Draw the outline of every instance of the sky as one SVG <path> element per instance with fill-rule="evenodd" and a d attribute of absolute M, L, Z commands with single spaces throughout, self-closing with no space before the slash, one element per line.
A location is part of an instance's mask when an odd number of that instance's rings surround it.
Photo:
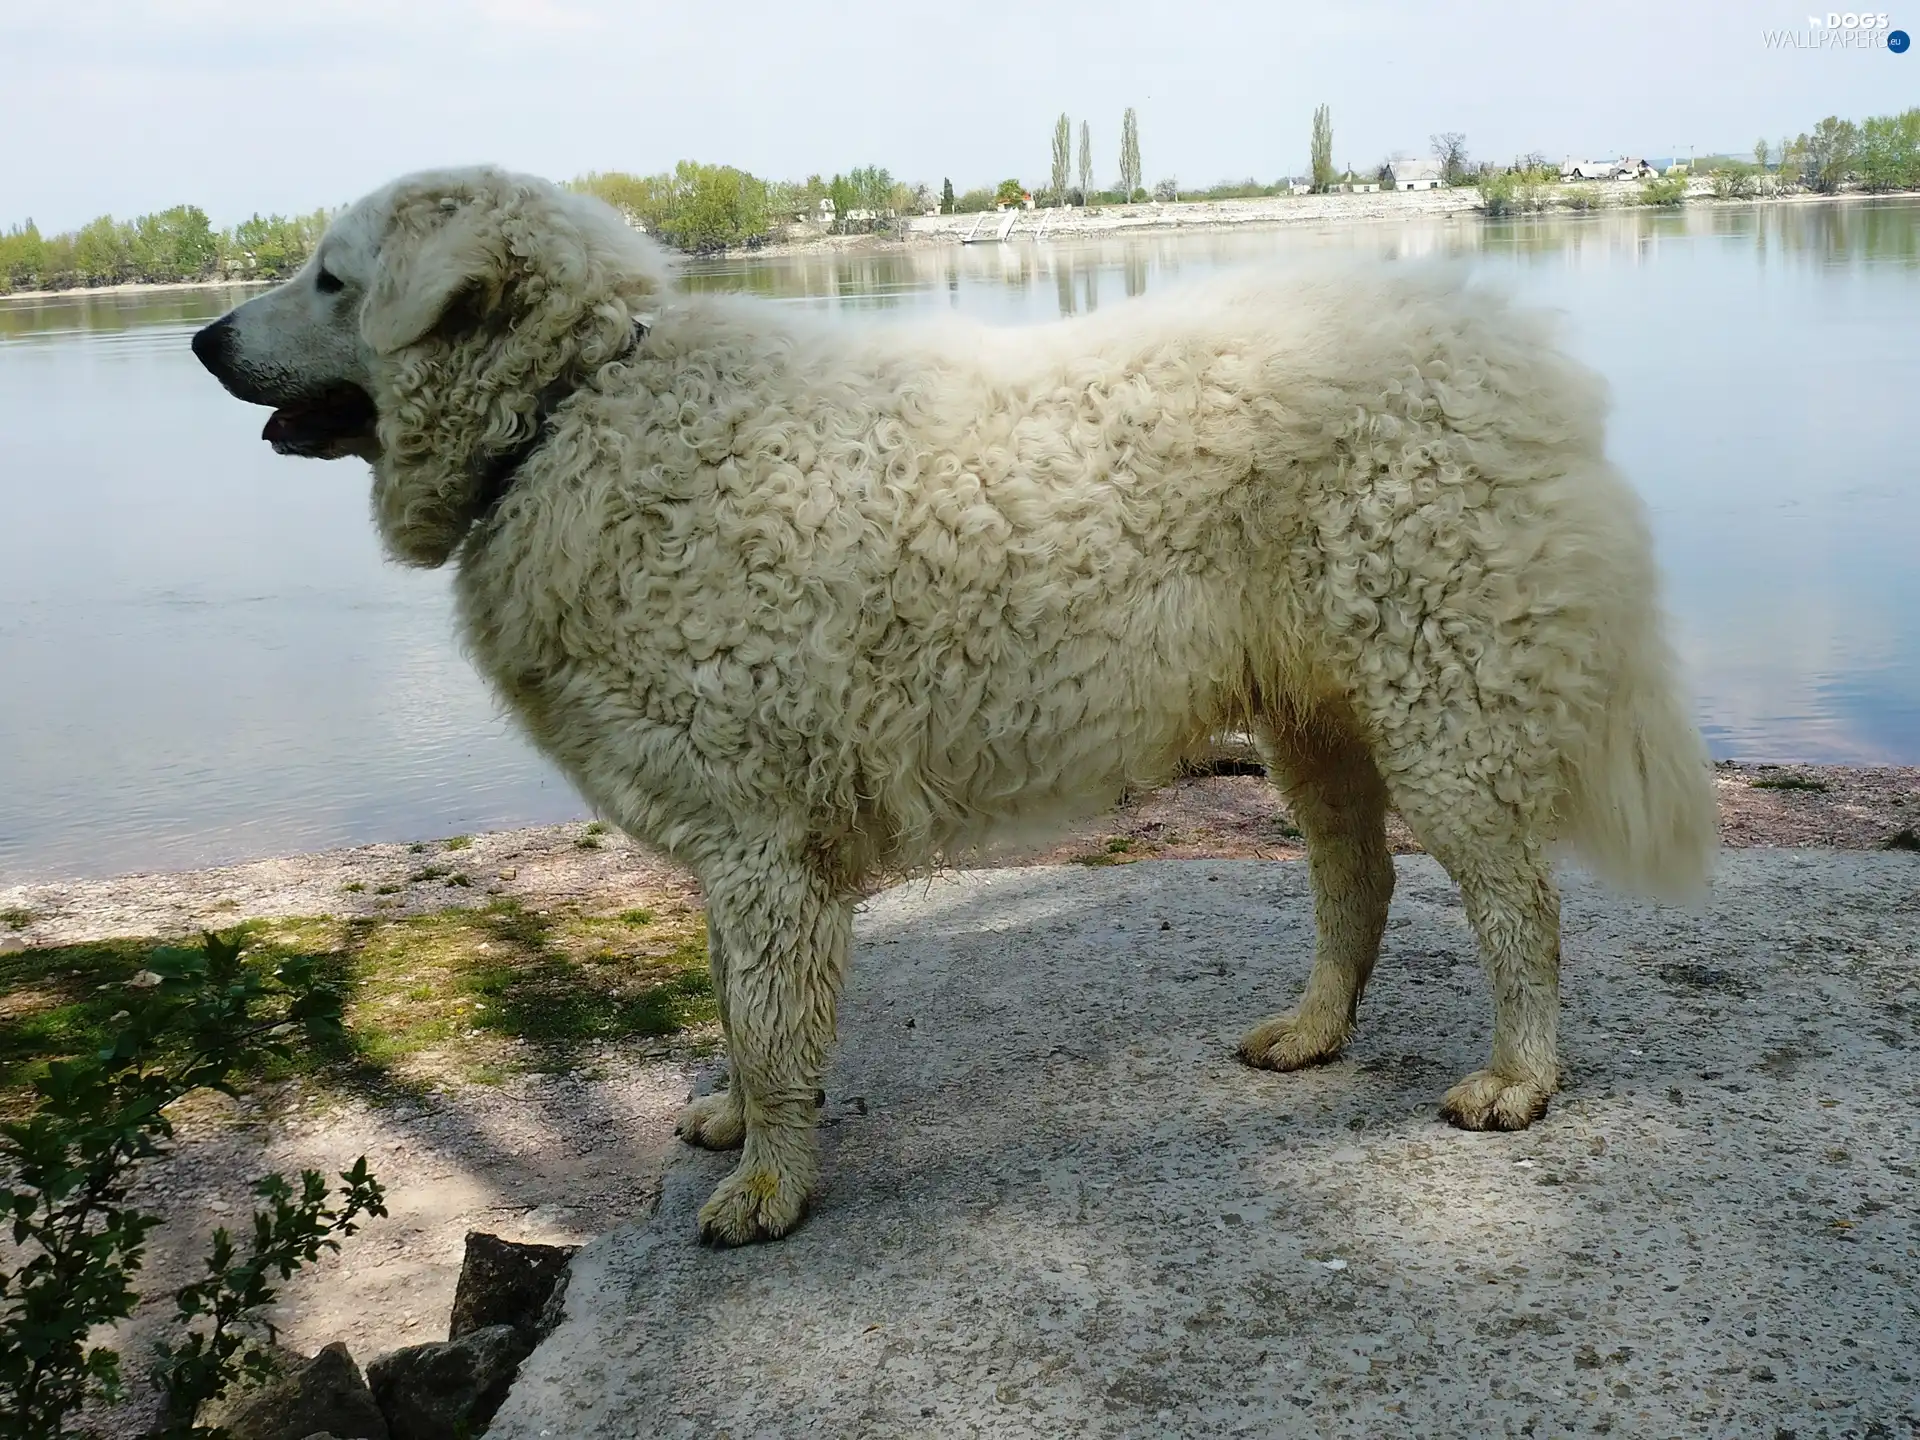
<path fill-rule="evenodd" d="M 1434 132 L 1464 131 L 1472 158 L 1660 156 L 1751 150 L 1756 139 L 1803 132 L 1830 112 L 1856 119 L 1920 104 L 1920 52 L 1767 46 L 1765 31 L 1810 32 L 1808 0 L 1631 0 L 1610 4 L 1525 0 L 1364 0 L 1303 6 L 1274 0 L 981 0 L 935 5 L 893 0 L 774 4 L 744 0 L 305 0 L 290 6 L 241 6 L 230 0 L 1 0 L 0 227 L 32 217 L 46 231 L 193 202 L 219 223 L 343 204 L 402 172 L 485 160 L 562 179 L 599 168 L 651 173 L 691 158 L 787 180 L 874 163 L 909 181 L 967 189 L 1012 177 L 1044 184 L 1055 116 L 1090 121 L 1098 178 L 1113 183 L 1123 109 L 1137 108 L 1145 179 L 1192 185 L 1305 171 L 1313 107 L 1331 107 L 1336 164 L 1370 167 L 1390 155 L 1426 155 Z M 1894 0 L 1888 24 L 1920 35 L 1920 0 Z"/>

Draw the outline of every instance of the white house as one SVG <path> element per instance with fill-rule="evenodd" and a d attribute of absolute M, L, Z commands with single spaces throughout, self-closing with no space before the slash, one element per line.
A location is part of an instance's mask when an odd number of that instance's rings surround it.
<path fill-rule="evenodd" d="M 1312 187 L 1310 181 L 1305 179 L 1294 177 L 1286 181 L 1288 193 L 1292 195 L 1302 195 L 1310 193 Z"/>
<path fill-rule="evenodd" d="M 1392 160 L 1387 167 L 1387 183 L 1395 190 L 1404 191 L 1440 188 L 1443 176 L 1439 161 L 1425 159 Z"/>

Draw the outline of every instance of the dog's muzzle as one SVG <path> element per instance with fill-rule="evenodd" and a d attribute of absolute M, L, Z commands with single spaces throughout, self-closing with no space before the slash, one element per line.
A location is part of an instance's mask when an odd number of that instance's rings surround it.
<path fill-rule="evenodd" d="M 190 348 L 203 365 L 235 398 L 274 408 L 261 433 L 278 453 L 330 460 L 350 455 L 367 456 L 375 436 L 376 412 L 372 400 L 360 386 L 344 381 L 287 394 L 280 386 L 264 386 L 248 373 L 236 355 L 235 330 L 230 315 L 207 325 L 194 335 Z"/>

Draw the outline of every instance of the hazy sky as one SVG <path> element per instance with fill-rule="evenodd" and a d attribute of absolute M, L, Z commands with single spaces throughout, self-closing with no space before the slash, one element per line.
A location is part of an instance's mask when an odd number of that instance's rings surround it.
<path fill-rule="evenodd" d="M 775 179 L 878 163 L 904 179 L 967 188 L 1007 177 L 1043 181 L 1055 115 L 1091 120 L 1098 176 L 1112 184 L 1123 107 L 1138 108 L 1146 182 L 1174 175 L 1186 185 L 1304 170 L 1313 106 L 1331 105 L 1337 164 L 1372 165 L 1391 152 L 1426 154 L 1433 131 L 1463 130 L 1474 158 L 1749 151 L 1756 137 L 1803 131 L 1828 112 L 1856 118 L 1920 104 L 1920 53 L 1768 48 L 1765 30 L 1809 30 L 1806 0 L 1633 0 L 1605 5 L 1529 0 L 1360 0 L 1308 6 L 1265 0 L 961 0 L 957 3 L 545 0 L 309 0 L 286 6 L 204 0 L 0 0 L 0 225 L 33 216 L 46 230 L 193 201 L 224 225 L 252 213 L 340 204 L 400 172 L 430 164 L 488 160 L 563 178 L 591 169 L 659 170 L 684 157 L 733 164 Z M 1890 22 L 1920 36 L 1920 2 L 1896 0 Z"/>

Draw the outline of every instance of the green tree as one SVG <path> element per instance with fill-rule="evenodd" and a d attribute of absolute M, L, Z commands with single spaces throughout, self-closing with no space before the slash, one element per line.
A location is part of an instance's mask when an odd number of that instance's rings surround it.
<path fill-rule="evenodd" d="M 941 197 L 941 211 L 945 214 L 951 214 L 955 213 L 956 198 L 953 186 L 950 178 L 945 178 L 943 182 Z"/>
<path fill-rule="evenodd" d="M 1769 168 L 1770 152 L 1768 141 L 1763 137 L 1755 142 L 1753 153 L 1755 164 L 1762 173 Z"/>
<path fill-rule="evenodd" d="M 1325 192 L 1330 189 L 1335 179 L 1332 157 L 1333 139 L 1330 109 L 1326 104 L 1320 104 L 1313 113 L 1310 149 L 1310 163 L 1313 189 L 1318 192 Z"/>
<path fill-rule="evenodd" d="M 200 279 L 211 273 L 219 248 L 208 216 L 196 206 L 182 206 L 138 218 L 133 224 L 131 251 L 135 271 L 141 280 L 164 282 Z"/>
<path fill-rule="evenodd" d="M 1023 204 L 1026 191 L 1020 181 L 1014 178 L 1009 178 L 1000 183 L 995 193 L 994 202 L 997 206 L 1017 207 Z"/>
<path fill-rule="evenodd" d="M 601 197 L 671 246 L 696 252 L 738 245 L 768 234 L 778 205 L 793 206 L 794 196 L 778 196 L 766 181 L 733 167 L 682 160 L 672 172 L 643 177 L 617 172 L 589 174 L 571 182 L 571 188 Z"/>
<path fill-rule="evenodd" d="M 1920 187 L 1920 109 L 1912 109 L 1900 115 L 1869 117 L 1859 127 L 1859 172 L 1863 188 L 1877 192 Z"/>
<path fill-rule="evenodd" d="M 1857 166 L 1860 156 L 1860 130 L 1853 122 L 1829 116 L 1819 122 L 1810 136 L 1805 137 L 1806 175 L 1815 187 L 1826 194 L 1838 191 Z"/>
<path fill-rule="evenodd" d="M 1057 118 L 1052 137 L 1050 184 L 1053 203 L 1062 204 L 1071 181 L 1072 135 L 1070 119 L 1063 111 Z"/>
<path fill-rule="evenodd" d="M 13 228 L 0 237 L 0 288 L 15 290 L 38 288 L 46 265 L 46 244 L 33 221 L 29 218 L 23 226 Z"/>
<path fill-rule="evenodd" d="M 1087 121 L 1083 120 L 1080 127 L 1078 158 L 1078 178 L 1083 203 L 1087 203 L 1093 189 L 1093 164 L 1090 128 Z"/>
<path fill-rule="evenodd" d="M 89 285 L 110 285 L 124 283 L 132 278 L 131 227 L 120 226 L 109 216 L 101 216 L 85 225 L 75 234 L 73 244 L 73 267 L 81 283 Z"/>
<path fill-rule="evenodd" d="M 1142 189 L 1142 173 L 1137 118 L 1135 110 L 1129 106 L 1123 113 L 1120 158 L 1120 189 L 1124 198 L 1130 200 Z"/>
<path fill-rule="evenodd" d="M 1782 138 L 1778 150 L 1777 183 L 1783 188 L 1798 184 L 1804 176 L 1805 160 L 1805 142 L 1807 138 L 1803 135 L 1795 139 Z"/>

